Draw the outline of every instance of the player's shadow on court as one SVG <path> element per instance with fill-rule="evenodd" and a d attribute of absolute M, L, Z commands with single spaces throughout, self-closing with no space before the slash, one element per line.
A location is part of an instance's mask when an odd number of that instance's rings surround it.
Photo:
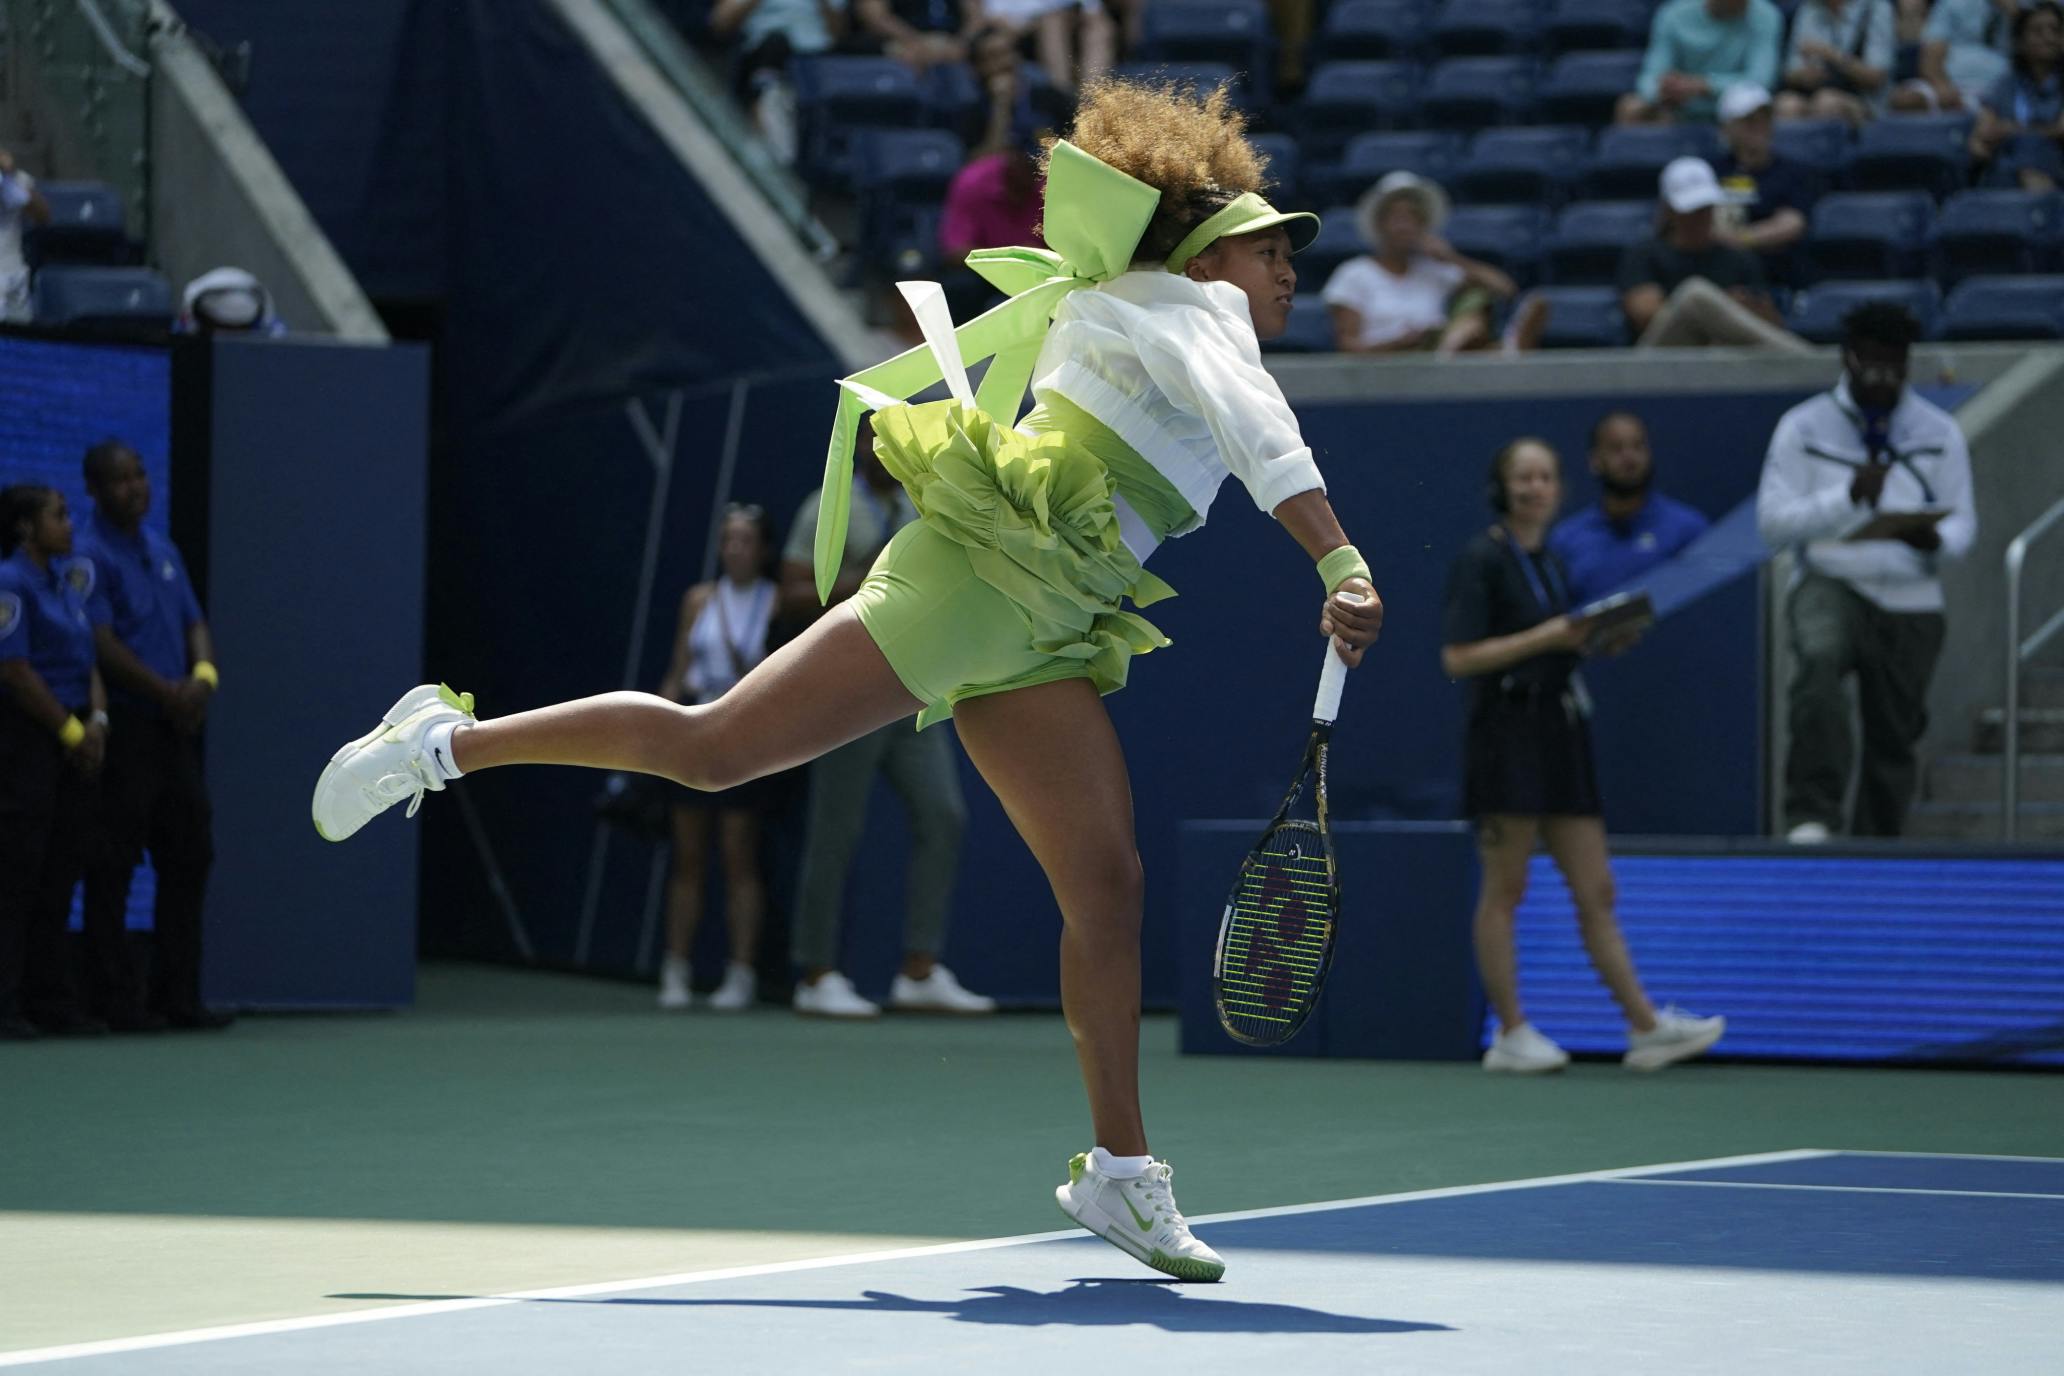
<path fill-rule="evenodd" d="M 1453 1330 L 1447 1325 L 1344 1315 L 1287 1304 L 1210 1298 L 1173 1282 L 1084 1278 L 1059 1291 L 1043 1292 L 1012 1286 L 978 1287 L 958 1299 L 930 1301 L 869 1289 L 858 1299 L 703 1299 L 624 1296 L 601 1298 L 535 1298 L 523 1303 L 710 1308 L 742 1307 L 906 1315 L 933 1315 L 959 1322 L 1009 1326 L 1119 1326 L 1147 1324 L 1175 1333 L 1274 1333 L 1366 1335 Z M 471 1296 L 358 1294 L 331 1298 L 402 1300 L 462 1299 Z"/>

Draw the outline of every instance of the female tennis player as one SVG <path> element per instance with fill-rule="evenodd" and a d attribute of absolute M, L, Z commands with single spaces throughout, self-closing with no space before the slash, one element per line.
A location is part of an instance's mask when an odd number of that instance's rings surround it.
<path fill-rule="evenodd" d="M 845 380 L 825 476 L 815 559 L 821 595 L 837 576 L 853 479 L 852 438 L 861 415 L 873 410 L 877 454 L 905 486 L 921 516 L 890 541 L 860 590 L 706 706 L 622 691 L 481 722 L 466 697 L 432 684 L 406 694 L 371 733 L 338 751 L 316 787 L 313 810 L 319 832 L 340 841 L 386 808 L 484 768 L 532 762 L 642 771 L 713 791 L 798 764 L 914 712 L 920 729 L 950 714 L 965 749 L 1043 868 L 1062 912 L 1061 992 L 1090 1102 L 1096 1147 L 1074 1158 L 1056 1197 L 1070 1217 L 1152 1267 L 1183 1279 L 1218 1280 L 1224 1262 L 1190 1233 L 1142 1125 L 1137 1072 L 1143 887 L 1126 765 L 1100 696 L 1123 685 L 1131 656 L 1169 642 L 1122 600 L 1144 605 L 1171 591 L 1140 566 L 1161 540 L 1197 529 L 1229 472 L 1317 564 L 1325 594 L 1318 626 L 1353 664 L 1376 638 L 1383 615 L 1365 564 L 1341 530 L 1291 410 L 1259 359 L 1257 339 L 1284 330 L 1296 279 L 1289 257 L 1316 234 L 1316 217 L 1276 211 L 1260 194 L 1264 168 L 1226 94 L 1106 80 L 1087 89 L 1071 136 L 1046 150 L 1043 235 L 1051 249 L 979 250 L 968 261 L 1013 299 L 953 331 L 931 284 L 905 284 L 928 344 Z M 967 386 L 963 355 L 993 359 L 978 396 Z M 917 406 L 901 400 L 945 378 L 955 398 Z M 1029 380 L 1035 408 L 1015 420 Z"/>
<path fill-rule="evenodd" d="M 1502 447 L 1492 461 L 1487 492 L 1500 522 L 1473 539 L 1452 565 L 1445 602 L 1442 667 L 1452 677 L 1470 680 L 1464 811 L 1477 825 L 1482 883 L 1473 926 L 1481 980 L 1501 1026 L 1482 1063 L 1490 1071 L 1538 1074 L 1562 1069 L 1568 1054 L 1527 1020 L 1518 997 L 1514 921 L 1536 840 L 1543 840 L 1569 885 L 1590 962 L 1619 1005 L 1629 1028 L 1625 1065 L 1649 1071 L 1706 1051 L 1724 1032 L 1725 1020 L 1654 1008 L 1643 989 L 1616 921 L 1614 889 L 1589 730 L 1590 701 L 1577 668 L 1595 629 L 1572 614 L 1567 573 L 1544 541 L 1562 492 L 1559 455 L 1544 441 L 1527 436 Z"/>

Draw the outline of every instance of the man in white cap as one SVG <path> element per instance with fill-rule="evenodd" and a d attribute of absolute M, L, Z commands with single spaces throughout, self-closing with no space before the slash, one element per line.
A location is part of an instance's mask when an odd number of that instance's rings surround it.
<path fill-rule="evenodd" d="M 1743 85 L 1730 88 L 1721 99 L 1719 110 L 1727 151 L 1713 168 L 1731 203 L 1719 213 L 1718 234 L 1722 241 L 1760 256 L 1769 278 L 1791 285 L 1803 284 L 1802 248 L 1811 207 L 1824 188 L 1819 177 L 1809 168 L 1775 154 L 1773 143 L 1773 107 L 1771 94 L 1760 86 Z"/>
<path fill-rule="evenodd" d="M 1348 261 L 1333 273 L 1321 294 L 1330 312 L 1337 349 L 1353 353 L 1435 352 L 1444 357 L 1497 344 L 1492 318 L 1495 306 L 1517 294 L 1516 283 L 1502 270 L 1460 254 L 1438 235 L 1449 205 L 1440 186 L 1404 170 L 1389 173 L 1362 197 L 1356 208 L 1357 224 L 1370 253 Z M 1534 346 L 1545 324 L 1546 301 L 1534 296 L 1519 308 L 1505 340 L 1513 351 Z"/>
<path fill-rule="evenodd" d="M 1682 157 L 1668 164 L 1661 175 L 1662 229 L 1655 238 L 1630 245 L 1622 257 L 1617 281 L 1623 310 L 1640 347 L 1727 345 L 1807 349 L 1807 343 L 1784 329 L 1766 290 L 1763 266 L 1754 254 L 1722 242 L 1716 232 L 1716 213 L 1730 202 L 1710 165 L 1700 158 Z"/>

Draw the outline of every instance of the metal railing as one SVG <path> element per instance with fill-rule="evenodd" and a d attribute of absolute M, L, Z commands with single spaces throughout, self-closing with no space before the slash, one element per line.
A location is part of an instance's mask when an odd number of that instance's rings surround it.
<path fill-rule="evenodd" d="M 2017 838 L 2019 801 L 2020 685 L 2022 667 L 2064 627 L 2064 607 L 2057 610 L 2032 636 L 2022 639 L 2022 574 L 2030 548 L 2064 519 L 2064 500 L 2060 500 L 2021 532 L 2009 545 L 2003 559 L 2007 587 L 2006 682 L 2003 721 L 2003 766 L 2002 811 L 2003 838 L 2010 841 Z"/>
<path fill-rule="evenodd" d="M 125 201 L 132 237 L 148 238 L 150 64 L 141 54 L 148 52 L 149 0 L 6 0 L 8 27 L 17 51 L 14 60 L 27 64 L 44 99 L 48 115 L 65 126 L 73 144 L 89 160 L 98 176 L 116 187 Z"/>

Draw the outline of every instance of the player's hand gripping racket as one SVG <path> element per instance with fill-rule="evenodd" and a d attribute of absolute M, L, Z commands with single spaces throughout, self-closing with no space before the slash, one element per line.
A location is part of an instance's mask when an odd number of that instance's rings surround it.
<path fill-rule="evenodd" d="M 1223 913 L 1213 968 L 1214 999 L 1221 1024 L 1236 1041 L 1259 1046 L 1282 1044 L 1297 1034 L 1314 1010 L 1333 955 L 1339 895 L 1328 826 L 1326 783 L 1328 740 L 1338 711 L 1347 668 L 1329 636 L 1309 739 L 1295 781 L 1267 829 L 1243 862 Z M 1301 799 L 1308 800 L 1309 817 L 1291 814 Z"/>

